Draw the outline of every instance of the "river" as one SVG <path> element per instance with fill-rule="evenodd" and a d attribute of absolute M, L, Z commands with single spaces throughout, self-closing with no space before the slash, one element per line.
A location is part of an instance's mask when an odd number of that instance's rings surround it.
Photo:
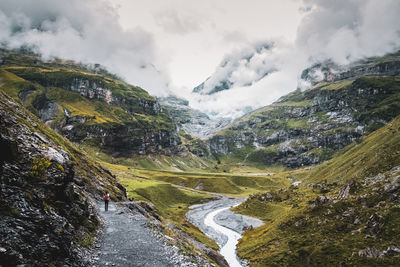
<path fill-rule="evenodd" d="M 243 228 L 251 226 L 258 227 L 263 224 L 261 220 L 233 213 L 230 209 L 230 207 L 238 205 L 244 201 L 244 199 L 239 199 L 224 197 L 223 198 L 202 204 L 192 206 L 191 209 L 187 214 L 188 220 L 195 225 L 209 237 L 216 241 L 220 248 L 220 252 L 225 258 L 230 266 L 233 267 L 246 266 L 245 261 L 238 259 L 236 252 L 236 246 L 243 233 Z"/>

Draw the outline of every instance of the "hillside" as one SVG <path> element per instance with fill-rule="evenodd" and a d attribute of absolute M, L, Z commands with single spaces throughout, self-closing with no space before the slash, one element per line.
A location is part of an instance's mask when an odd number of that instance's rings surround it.
<path fill-rule="evenodd" d="M 338 73 L 334 68 L 321 67 L 325 73 L 324 79 L 316 80 L 310 73 L 316 72 L 312 68 L 304 72 L 303 78 L 309 77 L 314 86 L 304 91 L 297 90 L 281 98 L 276 102 L 247 115 L 215 134 L 205 141 L 212 154 L 244 159 L 248 162 L 256 162 L 268 165 L 281 165 L 292 168 L 296 168 L 319 163 L 331 158 L 333 154 L 361 137 L 379 128 L 400 114 L 400 79 L 399 75 L 400 57 L 395 54 L 380 58 L 369 59 Z"/>
<path fill-rule="evenodd" d="M 293 186 L 285 190 L 272 190 L 266 193 L 254 195 L 235 210 L 261 218 L 267 223 L 263 226 L 247 232 L 239 245 L 239 256 L 250 259 L 252 266 L 296 266 L 300 265 L 315 266 L 397 266 L 400 255 L 400 243 L 397 237 L 400 233 L 399 221 L 400 215 L 398 194 L 400 187 L 399 181 L 400 169 L 400 116 L 385 126 L 364 138 L 358 144 L 354 143 L 345 149 L 342 154 L 310 170 L 303 170 L 302 176 L 295 178 L 302 181 L 298 187 Z"/>
<path fill-rule="evenodd" d="M 72 141 L 100 148 L 106 153 L 118 156 L 146 155 L 151 153 L 172 154 L 179 153 L 180 138 L 176 131 L 175 126 L 167 111 L 162 108 L 157 101 L 144 90 L 138 87 L 130 85 L 110 74 L 98 65 L 90 66 L 55 59 L 50 61 L 43 61 L 36 55 L 28 52 L 0 50 L 1 67 L 0 72 L 0 81 L 3 89 L 7 94 L 20 101 L 29 110 L 36 115 L 45 123 Z"/>
<path fill-rule="evenodd" d="M 188 101 L 184 99 L 174 96 L 169 96 L 167 97 L 161 97 L 157 99 L 161 104 L 164 107 L 168 110 L 171 116 L 179 129 L 183 130 L 193 136 L 198 138 L 203 139 L 213 134 L 227 125 L 232 121 L 227 118 L 214 118 L 212 119 L 206 114 L 190 107 Z"/>
<path fill-rule="evenodd" d="M 0 248 L 0 261 L 3 266 L 29 265 L 50 266 L 60 266 L 66 264 L 77 266 L 85 266 L 86 261 L 84 248 L 90 247 L 100 225 L 100 221 L 96 209 L 97 203 L 106 190 L 110 191 L 114 201 L 125 199 L 123 187 L 118 184 L 114 176 L 98 164 L 90 160 L 68 141 L 45 125 L 32 114 L 13 99 L 0 92 L 0 148 L 1 152 L 0 161 Z"/>

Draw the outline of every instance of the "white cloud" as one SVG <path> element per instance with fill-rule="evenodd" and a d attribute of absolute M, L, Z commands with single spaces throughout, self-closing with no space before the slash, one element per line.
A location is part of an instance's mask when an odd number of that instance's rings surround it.
<path fill-rule="evenodd" d="M 170 9 L 171 10 L 166 10 L 160 11 L 154 15 L 155 20 L 158 26 L 159 26 L 166 31 L 170 33 L 177 34 L 187 34 L 193 32 L 200 31 L 202 22 L 199 16 L 194 16 L 191 14 L 187 14 Z"/>
<path fill-rule="evenodd" d="M 167 70 L 159 59 L 152 35 L 138 27 L 133 29 L 124 30 L 118 22 L 118 16 L 115 9 L 106 2 L 101 0 L 87 0 L 83 1 L 77 0 L 63 1 L 41 0 L 25 0 L 21 1 L 3 0 L 0 4 L 0 42 L 11 48 L 17 48 L 24 45 L 33 48 L 35 52 L 42 54 L 44 58 L 58 57 L 88 63 L 99 63 L 105 66 L 111 71 L 116 73 L 124 78 L 129 82 L 143 87 L 153 94 L 165 94 L 168 90 L 169 79 Z"/>
<path fill-rule="evenodd" d="M 191 105 L 208 113 L 236 117 L 242 114 L 246 105 L 255 108 L 267 105 L 281 96 L 296 89 L 298 79 L 303 69 L 317 62 L 329 59 L 342 65 L 365 57 L 382 55 L 400 49 L 400 19 L 400 1 L 396 0 L 305 0 L 301 1 L 263 0 L 246 1 L 238 0 L 206 0 L 202 1 L 172 0 L 165 1 L 153 0 L 75 0 L 65 1 L 43 0 L 1 0 L 0 5 L 0 42 L 5 43 L 10 47 L 30 46 L 47 58 L 54 56 L 89 63 L 99 63 L 126 79 L 130 83 L 142 86 L 152 94 L 165 94 L 170 90 L 189 98 Z M 234 85 L 234 89 L 220 92 L 212 96 L 189 95 L 190 87 L 203 81 L 214 70 L 214 75 L 205 83 L 208 91 L 225 79 Z M 274 43 L 273 49 L 262 49 L 262 44 Z M 112 3 L 121 7 L 115 8 Z M 271 73 L 264 77 L 265 72 Z"/>
<path fill-rule="evenodd" d="M 257 51 L 258 44 L 249 46 L 226 55 L 211 77 L 205 84 L 205 92 L 209 92 L 223 81 L 227 80 L 233 83 L 233 88 L 210 96 L 203 96 L 195 94 L 189 97 L 193 106 L 207 113 L 218 114 L 231 117 L 240 116 L 248 105 L 254 109 L 270 104 L 281 96 L 294 90 L 298 87 L 303 88 L 308 83 L 299 80 L 302 70 L 314 64 L 328 60 L 340 65 L 350 63 L 366 57 L 380 56 L 400 49 L 400 21 L 397 16 L 400 12 L 400 0 L 340 0 L 336 1 L 314 0 L 303 0 L 305 7 L 300 9 L 304 16 L 298 28 L 296 41 L 292 44 L 281 40 L 269 41 L 274 43 L 273 49 Z M 317 78 L 323 74 L 316 69 L 313 75 Z M 260 80 L 263 73 L 274 71 Z M 251 56 L 250 61 L 244 60 Z M 251 86 L 243 87 L 247 84 L 252 84 Z"/>
<path fill-rule="evenodd" d="M 331 59 L 337 63 L 344 64 L 366 57 L 381 55 L 399 49 L 400 43 L 400 20 L 397 18 L 400 11 L 400 1 L 394 0 L 383 0 L 379 1 L 371 0 L 343 0 L 337 1 L 305 0 L 305 3 L 313 6 L 312 11 L 307 14 L 304 18 L 298 29 L 297 45 L 300 50 L 316 61 L 327 59 Z"/>

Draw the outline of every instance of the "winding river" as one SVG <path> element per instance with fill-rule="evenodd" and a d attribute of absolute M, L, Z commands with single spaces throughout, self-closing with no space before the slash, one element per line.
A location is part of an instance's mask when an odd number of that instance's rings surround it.
<path fill-rule="evenodd" d="M 238 205 L 244 201 L 244 199 L 238 199 L 223 197 L 221 199 L 215 200 L 202 204 L 192 206 L 187 214 L 188 220 L 195 225 L 209 237 L 216 241 L 220 248 L 220 253 L 224 256 L 230 267 L 240 267 L 246 265 L 240 261 L 236 253 L 236 246 L 243 233 L 243 228 L 251 226 L 258 227 L 264 224 L 260 220 L 246 216 L 236 214 L 229 209 L 232 207 Z"/>
<path fill-rule="evenodd" d="M 214 221 L 214 217 L 221 212 L 230 208 L 229 206 L 225 208 L 221 208 L 209 213 L 204 220 L 205 225 L 210 226 L 218 232 L 228 237 L 228 239 L 224 246 L 220 250 L 221 255 L 223 255 L 227 261 L 230 267 L 240 267 L 242 266 L 238 260 L 236 256 L 236 246 L 241 236 L 240 234 L 232 230 L 218 224 Z"/>

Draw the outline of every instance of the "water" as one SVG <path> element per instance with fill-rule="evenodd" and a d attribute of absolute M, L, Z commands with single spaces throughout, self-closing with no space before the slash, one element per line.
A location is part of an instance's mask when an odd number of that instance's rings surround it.
<path fill-rule="evenodd" d="M 223 226 L 219 225 L 214 221 L 214 217 L 219 213 L 230 208 L 231 207 L 224 207 L 208 213 L 204 220 L 205 225 L 211 227 L 223 235 L 227 236 L 228 240 L 225 244 L 220 250 L 221 255 L 223 255 L 227 261 L 230 267 L 243 267 L 238 260 L 236 254 L 236 246 L 241 236 L 240 234 L 234 231 Z"/>

